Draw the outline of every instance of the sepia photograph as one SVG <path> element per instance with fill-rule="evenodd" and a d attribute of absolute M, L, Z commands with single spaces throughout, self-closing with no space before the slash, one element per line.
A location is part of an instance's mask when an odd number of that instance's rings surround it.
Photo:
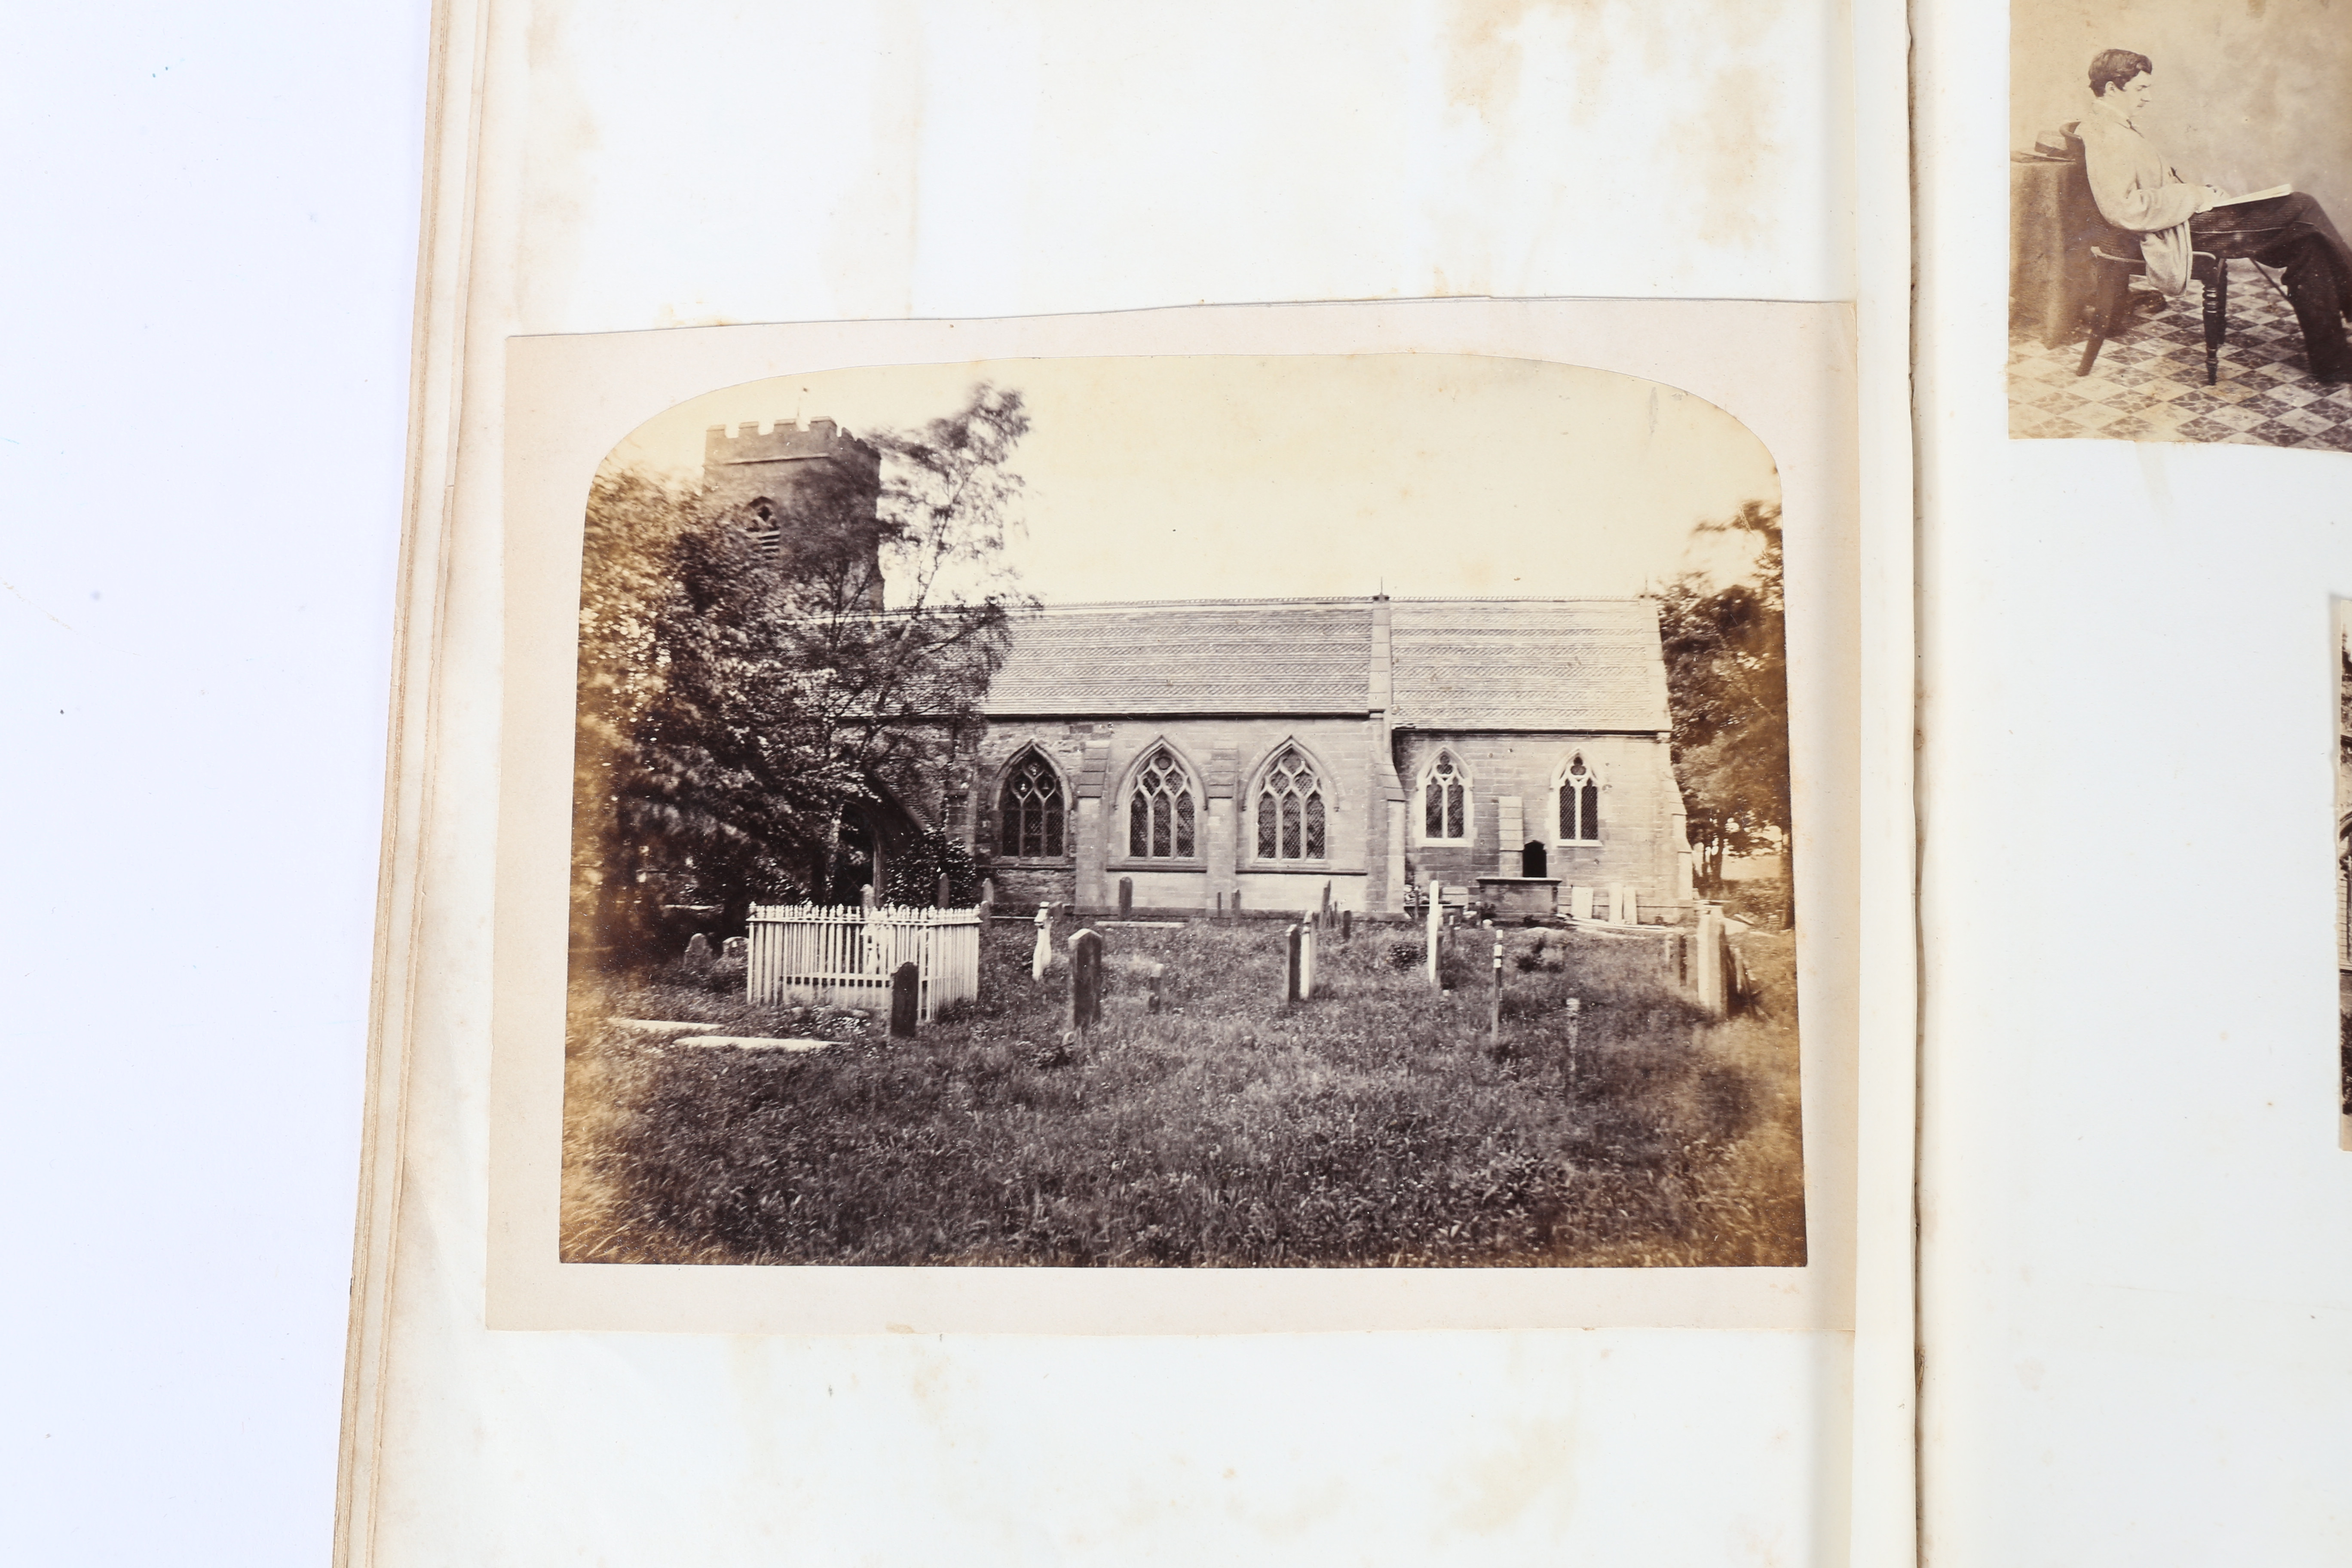
<path fill-rule="evenodd" d="M 2341 1147 L 2352 1151 L 2352 599 L 2333 601 L 2334 671 L 2338 689 L 2336 709 L 2335 889 L 2339 988 L 2339 1140 Z"/>
<path fill-rule="evenodd" d="M 2011 437 L 2225 443 L 2352 451 L 2351 248 L 2338 226 L 2352 212 L 2352 30 L 2328 0 L 2253 0 L 2221 5 L 2184 0 L 2018 0 L 2011 12 L 2011 310 L 2008 378 Z"/>
<path fill-rule="evenodd" d="M 583 500 L 562 1140 L 561 1255 L 567 1263 L 1281 1268 L 1800 1266 L 1806 1260 L 1780 491 L 1771 454 L 1722 409 L 1669 387 L 1597 369 L 1459 354 L 1038 360 L 830 372 L 719 389 L 649 420 L 610 453 Z"/>

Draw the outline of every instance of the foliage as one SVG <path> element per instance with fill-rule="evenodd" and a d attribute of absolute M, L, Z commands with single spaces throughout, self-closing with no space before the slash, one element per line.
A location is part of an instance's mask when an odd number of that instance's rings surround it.
<path fill-rule="evenodd" d="M 949 879 L 949 903 L 959 908 L 978 902 L 981 877 L 970 849 L 961 839 L 935 829 L 926 831 L 897 851 L 890 858 L 887 898 L 890 903 L 912 907 L 929 906 L 937 900 L 939 879 L 943 874 Z"/>
<path fill-rule="evenodd" d="M 693 990 L 574 988 L 567 1074 L 562 1255 L 571 1261 L 1229 1266 L 1791 1265 L 1805 1259 L 1791 936 L 1739 939 L 1778 1003 L 1770 1016 L 1709 1026 L 1663 982 L 1655 942 L 1549 932 L 1540 972 L 1511 971 L 1499 1041 L 1489 1043 L 1484 991 L 1433 995 L 1417 974 L 1391 968 L 1386 936 L 1326 946 L 1315 1001 L 1281 1005 L 1281 928 L 1271 923 L 1121 930 L 1113 940 L 1104 1026 L 1066 1045 L 1066 980 L 1030 981 L 1027 930 L 990 930 L 983 944 L 982 996 L 965 1016 L 891 1043 L 875 1020 L 839 1011 L 764 1008 Z M 614 1016 L 707 1020 L 732 1034 L 826 1037 L 840 1044 L 814 1054 L 679 1047 L 607 1026 Z M 1148 962 L 1167 966 L 1178 1007 L 1150 1015 L 1129 968 Z M 1581 1000 L 1571 1089 L 1565 1002 Z M 1513 953 L 1539 933 L 1507 931 Z"/>
<path fill-rule="evenodd" d="M 750 902 L 829 895 L 845 812 L 932 797 L 936 767 L 968 736 L 1019 600 L 1001 557 L 1022 481 L 1004 466 L 1029 425 L 1019 394 L 981 385 L 962 409 L 916 432 L 875 432 L 865 438 L 882 454 L 878 479 L 851 464 L 814 464 L 786 501 L 781 549 L 767 549 L 746 521 L 635 470 L 600 472 L 589 495 L 583 571 L 573 837 L 575 922 L 583 942 L 640 958 L 660 939 L 663 905 L 720 905 L 722 925 L 739 928 Z"/>
<path fill-rule="evenodd" d="M 1725 584 L 1696 573 L 1677 579 L 1662 593 L 1661 619 L 1674 727 L 1674 762 L 1688 814 L 1690 837 L 1708 890 L 1719 888 L 1724 856 L 1785 846 L 1791 820 L 1781 515 L 1780 505 L 1750 500 L 1728 519 L 1700 524 L 1701 531 L 1750 534 L 1758 544 L 1755 566 L 1748 577 Z"/>

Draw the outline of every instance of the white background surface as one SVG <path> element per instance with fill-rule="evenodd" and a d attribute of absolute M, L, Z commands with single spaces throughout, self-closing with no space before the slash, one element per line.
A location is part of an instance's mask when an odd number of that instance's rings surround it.
<path fill-rule="evenodd" d="M 1941 7 L 1921 37 L 1927 357 L 1919 391 L 1929 517 L 1923 537 L 1926 1018 L 1923 1247 L 1927 1529 L 1934 1562 L 1973 1564 L 2337 1564 L 2352 1556 L 2352 1161 L 2336 1148 L 2332 887 L 2334 698 L 2328 598 L 2352 591 L 2352 467 L 2342 455 L 2237 447 L 2007 440 L 2003 384 L 2008 35 L 1999 8 Z"/>
<path fill-rule="evenodd" d="M 318 1563 L 328 1542 L 378 824 L 422 121 L 425 19 L 415 6 L 278 6 L 203 14 L 143 5 L 17 17 L 7 70 L 10 374 L 0 387 L 0 626 L 6 639 L 12 846 L 1 942 L 13 1116 L 0 1152 L 16 1224 L 5 1509 L 13 1555 L 58 1563 Z M 1463 291 L 1832 298 L 1849 292 L 1838 8 L 1826 4 L 1603 4 L 1199 6 L 1166 17 L 1076 5 L 712 8 L 570 7 L 561 26 L 511 5 L 495 13 L 479 242 L 492 259 L 533 247 L 526 283 L 477 301 L 478 337 L 706 321 Z M 1832 1562 L 1842 1549 L 1845 1349 L 1808 1336 L 1634 1333 L 1111 1342 L 705 1341 L 471 1333 L 407 1407 L 422 1440 L 395 1531 L 402 1563 L 994 1561 Z M 460 1290 L 436 1309 L 459 1328 L 479 1301 Z"/>

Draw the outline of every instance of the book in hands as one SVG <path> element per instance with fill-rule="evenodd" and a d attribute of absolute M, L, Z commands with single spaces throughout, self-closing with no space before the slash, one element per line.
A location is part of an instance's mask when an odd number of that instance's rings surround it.
<path fill-rule="evenodd" d="M 2273 198 L 2292 194 L 2294 188 L 2291 184 L 2283 184 L 2278 185 L 2242 195 L 2221 197 L 2215 204 L 2216 207 L 2239 205 Z"/>

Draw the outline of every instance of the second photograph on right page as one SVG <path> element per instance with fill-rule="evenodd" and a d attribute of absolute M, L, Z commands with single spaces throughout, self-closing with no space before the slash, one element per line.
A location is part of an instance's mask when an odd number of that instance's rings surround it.
<path fill-rule="evenodd" d="M 2338 225 L 2352 216 L 2352 26 L 2332 0 L 2015 0 L 2011 22 L 2010 433 L 2013 437 L 2200 442 L 2352 451 L 2352 252 Z"/>

